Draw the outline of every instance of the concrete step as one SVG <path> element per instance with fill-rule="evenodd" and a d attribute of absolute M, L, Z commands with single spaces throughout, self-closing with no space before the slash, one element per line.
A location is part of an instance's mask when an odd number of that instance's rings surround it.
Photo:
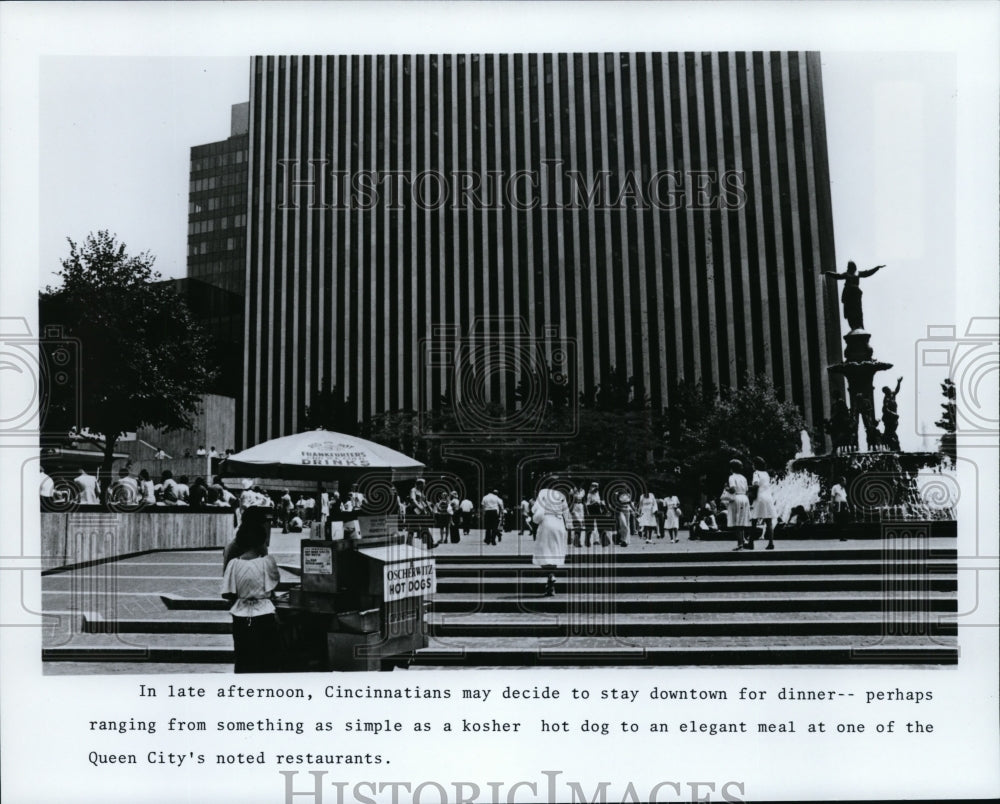
<path fill-rule="evenodd" d="M 800 591 L 861 591 L 878 592 L 886 588 L 896 588 L 903 586 L 914 591 L 957 591 L 957 578 L 922 575 L 856 577 L 851 575 L 797 576 L 779 576 L 759 575 L 736 577 L 687 576 L 682 579 L 667 580 L 650 577 L 636 577 L 628 575 L 584 577 L 556 572 L 560 590 L 567 594 L 582 595 L 613 591 L 619 594 L 738 592 L 768 591 L 794 593 Z M 499 594 L 537 591 L 544 582 L 537 572 L 517 578 L 484 578 L 438 579 L 437 594 L 464 593 L 479 592 L 487 596 Z"/>
<path fill-rule="evenodd" d="M 582 577 L 604 574 L 626 574 L 630 576 L 648 576 L 665 577 L 699 575 L 740 575 L 765 573 L 769 575 L 828 575 L 832 573 L 864 575 L 936 573 L 957 573 L 957 561 L 937 561 L 911 560 L 888 563 L 881 560 L 865 559 L 842 561 L 806 560 L 792 561 L 758 561 L 746 560 L 706 562 L 666 562 L 655 560 L 647 562 L 584 562 L 571 564 L 566 572 Z M 454 579 L 483 577 L 496 578 L 540 573 L 541 569 L 531 563 L 462 563 L 438 562 L 436 568 L 438 578 Z"/>
<path fill-rule="evenodd" d="M 597 637 L 733 637 L 737 636 L 758 637 L 798 636 L 806 637 L 827 636 L 864 636 L 922 634 L 930 637 L 953 636 L 957 634 L 957 622 L 931 620 L 909 621 L 904 619 L 896 621 L 820 620 L 802 619 L 762 622 L 720 621 L 712 623 L 683 621 L 633 621 L 626 615 L 608 619 L 567 618 L 565 622 L 521 622 L 499 623 L 490 618 L 467 622 L 433 621 L 429 623 L 427 633 L 436 638 L 557 637 L 592 636 Z"/>
<path fill-rule="evenodd" d="M 827 546 L 805 549 L 799 547 L 783 548 L 778 542 L 774 551 L 767 551 L 759 542 L 753 551 L 736 551 L 729 547 L 699 545 L 697 551 L 684 544 L 674 551 L 654 545 L 633 544 L 625 548 L 614 546 L 606 548 L 571 548 L 566 555 L 567 564 L 598 563 L 607 561 L 644 563 L 651 562 L 706 562 L 746 560 L 774 562 L 791 561 L 861 560 L 892 561 L 919 560 L 957 560 L 956 547 L 942 545 L 938 539 L 931 544 L 901 540 L 896 540 L 870 547 L 846 547 L 838 549 Z M 532 563 L 531 546 L 519 554 L 486 550 L 476 554 L 453 554 L 437 551 L 431 553 L 438 565 L 487 564 L 509 563 L 519 565 Z"/>
<path fill-rule="evenodd" d="M 826 613 L 822 616 L 791 618 L 786 613 L 768 612 L 756 614 L 753 618 L 735 616 L 731 613 L 671 614 L 579 612 L 565 616 L 518 614 L 467 615 L 430 614 L 426 621 L 427 634 L 443 637 L 529 636 L 534 637 L 566 635 L 671 636 L 756 636 L 830 634 L 853 635 L 904 634 L 953 635 L 957 632 L 957 621 L 943 617 L 893 616 L 889 613 L 874 612 Z M 79 632 L 88 634 L 231 634 L 231 619 L 226 613 L 198 612 L 199 618 L 190 617 L 193 612 L 184 612 L 182 616 L 155 618 L 111 618 L 88 612 L 80 618 Z"/>
<path fill-rule="evenodd" d="M 488 599 L 479 594 L 459 594 L 439 595 L 433 599 L 432 610 L 441 613 L 495 613 L 532 611 L 546 613 L 557 613 L 579 610 L 624 612 L 675 612 L 776 611 L 789 612 L 846 611 L 957 612 L 957 601 L 954 593 L 932 592 L 917 594 L 890 592 L 797 592 L 793 594 L 783 592 L 723 593 L 652 593 L 639 596 L 596 594 L 577 596 L 561 592 L 552 597 L 542 597 L 540 585 L 536 594 L 512 594 L 504 597 Z"/>
<path fill-rule="evenodd" d="M 584 636 L 550 639 L 511 637 L 468 638 L 457 641 L 434 638 L 426 649 L 399 657 L 397 664 L 444 668 L 486 666 L 612 666 L 840 664 L 957 664 L 958 647 L 953 637 L 843 636 L 770 636 L 762 637 L 749 636 L 701 637 L 602 637 Z M 43 649 L 43 661 L 57 662 L 186 663 L 229 663 L 233 662 L 232 639 L 228 636 L 159 635 L 154 644 L 132 643 L 104 634 Z"/>
<path fill-rule="evenodd" d="M 878 636 L 856 639 L 811 636 L 804 637 L 745 637 L 670 639 L 636 637 L 616 640 L 574 637 L 547 644 L 540 640 L 535 644 L 520 638 L 463 639 L 458 645 L 433 642 L 428 648 L 406 657 L 416 666 L 429 668 L 539 666 L 588 667 L 599 666 L 814 665 L 912 664 L 921 665 L 957 665 L 959 653 L 957 644 Z"/>

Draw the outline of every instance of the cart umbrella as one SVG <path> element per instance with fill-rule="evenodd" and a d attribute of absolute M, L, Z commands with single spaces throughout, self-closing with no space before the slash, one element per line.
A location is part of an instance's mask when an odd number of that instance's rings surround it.
<path fill-rule="evenodd" d="M 343 479 L 368 473 L 373 470 L 416 471 L 423 469 L 423 464 L 401 453 L 379 444 L 358 437 L 319 429 L 270 440 L 230 456 L 220 464 L 219 473 L 228 477 L 249 477 L 312 480 Z"/>

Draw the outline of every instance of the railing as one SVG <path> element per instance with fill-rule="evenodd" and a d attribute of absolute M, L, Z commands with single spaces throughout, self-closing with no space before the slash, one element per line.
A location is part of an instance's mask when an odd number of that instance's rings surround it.
<path fill-rule="evenodd" d="M 175 508 L 151 508 L 135 512 L 116 512 L 97 506 L 84 506 L 69 512 L 41 512 L 41 543 L 43 572 L 108 561 L 134 554 L 161 550 L 221 548 L 234 536 L 234 520 L 232 510 L 223 508 L 198 511 Z"/>

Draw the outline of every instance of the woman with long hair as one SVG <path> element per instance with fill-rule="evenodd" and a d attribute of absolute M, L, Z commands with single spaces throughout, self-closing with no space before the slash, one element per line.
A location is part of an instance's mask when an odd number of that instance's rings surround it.
<path fill-rule="evenodd" d="M 274 558 L 267 553 L 266 543 L 269 532 L 268 525 L 256 520 L 241 523 L 223 576 L 222 597 L 231 603 L 230 613 L 233 621 L 234 669 L 235 673 L 275 672 L 280 669 L 280 644 L 275 609 L 271 597 L 279 582 L 279 572 Z"/>

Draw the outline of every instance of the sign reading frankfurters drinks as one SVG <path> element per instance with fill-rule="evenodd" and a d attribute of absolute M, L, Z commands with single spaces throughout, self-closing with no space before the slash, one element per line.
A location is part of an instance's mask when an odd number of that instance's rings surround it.
<path fill-rule="evenodd" d="M 433 594 L 436 590 L 436 578 L 435 563 L 433 559 L 421 559 L 384 565 L 383 570 L 384 592 L 384 600 L 388 601 Z"/>
<path fill-rule="evenodd" d="M 371 461 L 367 453 L 355 445 L 330 441 L 309 443 L 301 452 L 301 466 L 357 467 L 367 467 L 371 465 Z"/>

